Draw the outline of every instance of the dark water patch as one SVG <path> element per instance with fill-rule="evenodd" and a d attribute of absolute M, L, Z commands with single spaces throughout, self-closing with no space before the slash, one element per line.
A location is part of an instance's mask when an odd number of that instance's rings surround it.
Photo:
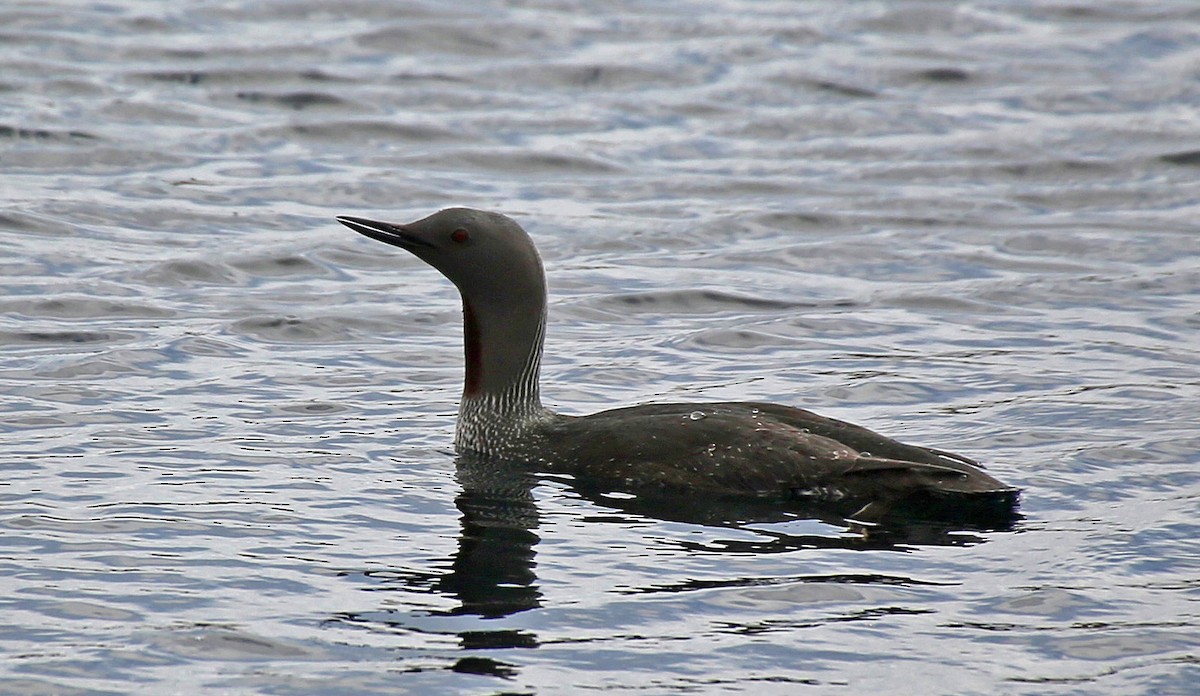
<path fill-rule="evenodd" d="M 134 374 L 152 374 L 163 377 L 178 376 L 178 373 L 163 369 L 164 354 L 156 350 L 132 347 L 134 348 L 110 348 L 99 353 L 65 357 L 60 360 L 49 361 L 30 371 L 28 375 L 31 379 L 46 380 L 71 380 L 82 381 L 88 379 L 122 377 Z"/>
<path fill-rule="evenodd" d="M 44 403 L 49 402 L 63 404 L 86 405 L 95 405 L 115 402 L 121 400 L 124 394 L 111 390 L 102 390 L 76 383 L 67 384 L 35 385 L 27 385 L 22 391 L 23 395 L 32 401 Z"/>
<path fill-rule="evenodd" d="M 1083 631 L 1081 635 L 1062 635 L 1046 636 L 1042 647 L 1049 653 L 1082 660 L 1110 662 L 1124 658 L 1139 657 L 1168 653 L 1195 648 L 1195 638 L 1182 631 L 1136 629 L 1114 626 L 1110 627 L 1098 627 Z"/>
<path fill-rule="evenodd" d="M 802 211 L 780 211 L 763 213 L 753 216 L 752 221 L 769 229 L 787 232 L 806 232 L 819 233 L 823 236 L 838 230 L 851 230 L 856 228 L 860 223 L 845 216 L 827 213 Z"/>
<path fill-rule="evenodd" d="M 25 233 L 32 232 L 50 235 L 61 235 L 65 226 L 61 221 L 44 216 L 29 213 L 12 211 L 0 211 L 0 228 L 18 231 Z M 11 263 L 11 258 L 0 263 Z"/>
<path fill-rule="evenodd" d="M 31 608 L 46 616 L 67 620 L 128 621 L 139 621 L 145 619 L 143 614 L 91 601 L 67 600 L 46 600 L 30 602 Z"/>
<path fill-rule="evenodd" d="M 264 103 L 282 106 L 295 110 L 303 110 L 312 107 L 342 105 L 346 104 L 345 100 L 328 93 L 309 91 L 300 91 L 273 93 L 258 91 L 241 91 L 236 93 L 236 97 L 240 100 L 255 103 Z"/>
<path fill-rule="evenodd" d="M 525 90 L 540 87 L 544 88 L 561 87 L 586 90 L 635 89 L 650 89 L 663 86 L 677 87 L 683 84 L 695 84 L 703 82 L 710 71 L 706 65 L 689 65 L 681 70 L 676 65 L 674 69 L 660 68 L 645 64 L 553 65 L 540 66 L 534 71 L 529 65 L 517 64 L 510 67 L 489 70 L 477 78 L 488 83 Z"/>
<path fill-rule="evenodd" d="M 37 432 L 49 429 L 63 427 L 70 425 L 75 426 L 79 424 L 77 420 L 55 415 L 33 415 L 26 413 L 20 413 L 6 418 L 1 428 L 6 432 L 12 432 L 26 430 Z"/>
<path fill-rule="evenodd" d="M 807 576 L 721 579 L 717 580 L 689 580 L 666 585 L 657 585 L 623 590 L 622 594 L 665 593 L 675 593 L 724 588 L 749 587 L 766 587 L 786 585 L 809 584 L 887 586 L 912 587 L 921 586 L 947 586 L 955 583 L 929 581 L 906 577 L 869 574 L 808 575 Z"/>
<path fill-rule="evenodd" d="M 54 330 L 44 331 L 10 331 L 0 331 L 0 345 L 19 346 L 17 345 L 70 346 L 105 344 L 131 341 L 135 335 L 127 332 L 111 331 Z"/>
<path fill-rule="evenodd" d="M 1092 599 L 1082 593 L 1055 587 L 1041 587 L 1039 588 L 1025 588 L 988 603 L 985 610 L 982 606 L 979 612 L 993 615 L 997 613 L 1036 616 L 1046 618 L 1080 619 L 1105 614 L 1107 608 L 1102 602 Z"/>
<path fill-rule="evenodd" d="M 602 309 L 607 308 L 624 312 L 646 312 L 666 314 L 709 314 L 735 312 L 767 312 L 813 306 L 810 304 L 740 295 L 714 290 L 679 290 L 675 291 L 654 291 L 632 294 L 610 295 L 593 301 L 594 305 Z"/>
<path fill-rule="evenodd" d="M 1043 160 L 995 164 L 995 172 L 1020 179 L 1037 180 L 1056 178 L 1062 186 L 1105 178 L 1125 169 L 1124 164 L 1102 159 L 1053 159 Z"/>
<path fill-rule="evenodd" d="M 40 297 L 0 300 L 0 312 L 35 318 L 87 319 L 102 318 L 162 318 L 175 316 L 175 312 L 164 308 L 132 302 L 72 295 L 53 297 Z"/>
<path fill-rule="evenodd" d="M 356 341 L 365 336 L 371 336 L 393 327 L 387 322 L 379 320 L 336 316 L 308 317 L 284 316 L 256 316 L 237 321 L 228 328 L 232 332 L 270 343 L 300 344 L 309 343 L 325 343 L 336 344 Z"/>
<path fill-rule="evenodd" d="M 287 253 L 277 256 L 257 256 L 234 261 L 228 264 L 252 276 L 263 278 L 271 278 L 297 276 L 312 277 L 328 274 L 325 268 L 299 255 Z"/>
<path fill-rule="evenodd" d="M 406 142 L 433 142 L 471 139 L 464 132 L 430 124 L 407 124 L 390 121 L 372 120 L 347 120 L 343 121 L 325 121 L 318 123 L 300 124 L 274 129 L 275 133 L 295 135 L 303 139 L 327 142 L 353 142 L 360 145 L 366 141 L 372 140 L 389 143 Z M 272 130 L 262 131 L 263 136 L 270 137 Z"/>
<path fill-rule="evenodd" d="M 141 274 L 144 281 L 153 285 L 169 287 L 187 287 L 200 285 L 239 286 L 248 284 L 248 279 L 246 275 L 229 264 L 198 259 L 176 260 L 158 263 Z"/>
<path fill-rule="evenodd" d="M 322 402 L 307 402 L 307 403 L 279 405 L 278 410 L 281 414 L 287 414 L 304 416 L 323 415 L 329 415 L 343 413 L 351 409 L 346 405 L 337 403 Z"/>
<path fill-rule="evenodd" d="M 702 350 L 727 352 L 737 354 L 743 354 L 747 351 L 796 347 L 797 340 L 758 331 L 743 329 L 708 329 L 696 333 L 678 342 L 680 348 L 694 347 Z"/>
<path fill-rule="evenodd" d="M 183 361 L 189 358 L 197 357 L 204 358 L 244 358 L 249 353 L 248 349 L 220 336 L 193 335 L 187 335 L 170 342 L 163 349 L 164 354 L 174 361 Z"/>
<path fill-rule="evenodd" d="M 922 294 L 904 294 L 900 295 L 890 295 L 884 298 L 877 298 L 873 304 L 877 306 L 890 306 L 914 310 L 922 312 L 964 314 L 1007 314 L 1012 311 L 1009 307 L 980 301 L 961 296 Z"/>
<path fill-rule="evenodd" d="M 277 85 L 283 82 L 336 82 L 344 85 L 350 78 L 334 75 L 319 69 L 294 70 L 263 68 L 218 68 L 214 67 L 200 70 L 156 70 L 138 73 L 132 75 L 149 81 L 170 82 L 190 85 L 205 84 L 225 84 L 245 86 L 251 84 L 262 84 Z"/>
<path fill-rule="evenodd" d="M 877 91 L 863 87 L 851 85 L 840 82 L 828 80 L 817 80 L 809 82 L 815 88 L 842 96 L 854 98 L 872 98 L 877 97 L 879 93 Z"/>
<path fill-rule="evenodd" d="M 970 78 L 970 73 L 963 69 L 950 67 L 945 67 L 941 68 L 933 68 L 921 71 L 917 74 L 921 79 L 933 82 L 941 82 L 945 83 L 956 82 L 967 82 Z"/>
<path fill-rule="evenodd" d="M 772 331 L 791 336 L 808 336 L 825 338 L 868 337 L 895 334 L 904 330 L 894 323 L 866 317 L 847 311 L 858 305 L 847 303 L 835 303 L 832 311 L 809 315 L 789 316 L 772 324 Z"/>
<path fill-rule="evenodd" d="M 855 303 L 839 300 L 824 302 L 798 302 L 704 290 L 664 291 L 600 295 L 564 304 L 556 304 L 552 310 L 552 317 L 575 326 L 573 330 L 599 339 L 606 336 L 610 324 L 645 324 L 648 319 L 658 323 L 669 323 L 678 318 L 677 328 L 686 333 L 697 325 L 679 317 L 702 316 L 784 318 L 813 311 L 827 310 L 836 312 L 842 308 L 854 307 Z M 796 331 L 773 323 L 769 328 L 753 329 L 788 337 L 803 337 L 803 325 Z M 711 327 L 721 329 L 734 327 Z M 714 297 L 705 297 L 710 292 Z"/>
<path fill-rule="evenodd" d="M 523 148 L 518 150 L 499 151 L 493 150 L 474 150 L 462 151 L 456 155 L 444 155 L 459 163 L 469 163 L 482 169 L 500 172 L 510 175 L 518 173 L 529 174 L 560 175 L 569 173 L 582 174 L 611 174 L 625 171 L 621 165 L 593 156 L 555 152 L 531 152 Z"/>
<path fill-rule="evenodd" d="M 1160 159 L 1165 162 L 1171 164 L 1187 166 L 1200 166 L 1200 150 L 1192 150 L 1174 153 L 1161 155 Z"/>
<path fill-rule="evenodd" d="M 69 142 L 75 140 L 97 140 L 98 136 L 83 131 L 71 130 L 66 131 L 37 128 L 26 128 L 0 124 L 0 138 L 8 138 L 20 140 L 32 140 Z"/>
<path fill-rule="evenodd" d="M 432 83 L 439 84 L 451 84 L 468 85 L 472 83 L 470 79 L 454 73 L 434 70 L 401 70 L 387 76 L 386 80 L 393 83 L 408 84 Z"/>
<path fill-rule="evenodd" d="M 212 75 L 211 71 L 192 71 L 173 70 L 169 71 L 153 71 L 133 76 L 136 77 L 141 77 L 149 80 L 171 82 L 194 85 L 211 79 Z"/>
<path fill-rule="evenodd" d="M 310 431 L 314 424 L 331 422 L 329 417 L 338 416 L 352 410 L 347 406 L 331 403 L 308 403 L 295 403 L 257 406 L 236 411 L 234 415 L 247 421 L 261 424 L 264 434 L 269 434 L 272 438 L 287 437 L 303 437 Z M 360 413 L 362 409 L 353 409 Z"/>

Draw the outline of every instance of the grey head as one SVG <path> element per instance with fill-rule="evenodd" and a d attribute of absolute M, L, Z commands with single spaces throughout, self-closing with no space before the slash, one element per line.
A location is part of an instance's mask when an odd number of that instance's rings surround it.
<path fill-rule="evenodd" d="M 507 307 L 524 305 L 530 297 L 543 297 L 545 292 L 544 276 L 539 256 L 529 236 L 515 221 L 499 213 L 465 208 L 448 208 L 417 221 L 405 224 L 390 223 L 349 216 L 338 216 L 337 221 L 370 238 L 403 248 L 437 269 L 458 287 L 464 298 L 477 307 L 499 303 Z"/>
<path fill-rule="evenodd" d="M 405 249 L 440 271 L 459 288 L 463 303 L 466 370 L 460 415 L 471 413 L 473 418 L 482 419 L 476 412 L 485 404 L 497 413 L 484 414 L 496 421 L 504 416 L 498 411 L 541 411 L 538 383 L 546 309 L 546 287 L 542 264 L 531 239 L 516 222 L 499 213 L 452 207 L 411 223 L 397 224 L 341 215 L 336 220 L 367 237 Z M 458 439 L 463 440 L 464 423 L 471 421 L 460 417 Z"/>

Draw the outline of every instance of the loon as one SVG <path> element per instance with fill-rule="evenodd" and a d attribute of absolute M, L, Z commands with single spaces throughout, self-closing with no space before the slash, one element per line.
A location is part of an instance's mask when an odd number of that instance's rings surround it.
<path fill-rule="evenodd" d="M 915 502 L 918 508 L 933 500 L 954 507 L 980 504 L 1010 512 L 1017 504 L 1020 490 L 994 478 L 969 458 L 941 450 L 905 444 L 853 424 L 789 406 L 760 402 L 653 403 L 576 416 L 557 413 L 541 403 L 539 384 L 547 311 L 546 281 L 541 259 L 529 235 L 513 220 L 500 213 L 453 207 L 404 225 L 350 216 L 337 216 L 339 222 L 362 235 L 408 251 L 441 272 L 461 293 L 465 348 L 465 375 L 454 443 L 460 456 L 528 463 L 588 483 L 641 496 L 659 494 L 779 500 L 849 499 L 880 515 L 898 502 Z"/>

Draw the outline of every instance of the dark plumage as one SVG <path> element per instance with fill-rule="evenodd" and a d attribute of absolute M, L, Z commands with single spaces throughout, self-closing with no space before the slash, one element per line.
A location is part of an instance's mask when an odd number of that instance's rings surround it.
<path fill-rule="evenodd" d="M 466 371 L 455 444 L 462 454 L 531 463 L 546 470 L 569 473 L 584 485 L 646 495 L 679 493 L 729 498 L 853 501 L 861 518 L 877 518 L 904 502 L 944 512 L 977 507 L 1012 513 L 1020 491 L 993 478 L 967 457 L 899 442 L 861 427 L 788 406 L 751 402 L 647 404 L 581 416 L 560 415 L 542 406 L 538 385 L 545 323 L 546 293 L 542 264 L 528 235 L 513 220 L 496 213 L 454 207 L 407 225 L 340 216 L 338 221 L 371 238 L 404 248 L 438 269 L 459 288 L 463 300 Z"/>

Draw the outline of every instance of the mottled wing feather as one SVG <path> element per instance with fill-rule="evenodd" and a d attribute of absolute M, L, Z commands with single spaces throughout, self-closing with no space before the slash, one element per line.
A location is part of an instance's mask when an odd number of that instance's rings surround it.
<path fill-rule="evenodd" d="M 738 492 L 757 496 L 822 495 L 876 495 L 892 497 L 922 490 L 969 494 L 1011 489 L 979 470 L 967 458 L 904 444 L 854 425 L 788 407 L 754 403 L 710 403 L 706 404 L 653 404 L 609 411 L 569 420 L 573 437 L 550 443 L 556 459 L 568 467 L 619 488 L 626 482 L 672 489 L 719 493 Z"/>

